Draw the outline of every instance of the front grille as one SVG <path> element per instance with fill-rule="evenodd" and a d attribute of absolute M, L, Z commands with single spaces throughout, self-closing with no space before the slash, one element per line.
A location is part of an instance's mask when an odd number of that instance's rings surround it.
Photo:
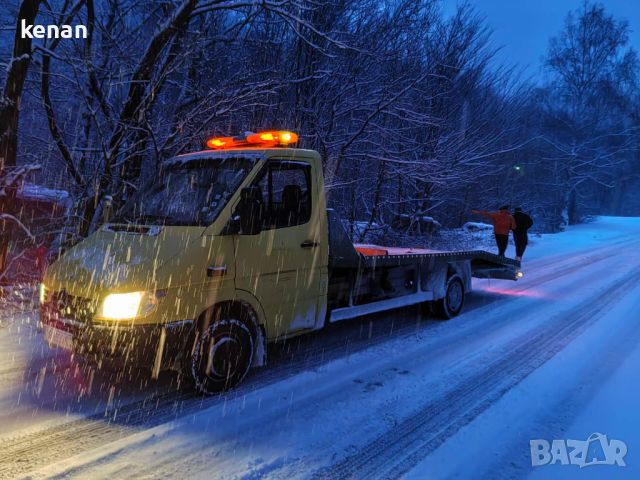
<path fill-rule="evenodd" d="M 51 305 L 53 309 L 57 314 L 58 318 L 63 319 L 69 319 L 84 323 L 90 323 L 95 313 L 97 305 L 95 301 L 70 295 L 65 291 L 60 291 L 52 293 L 51 300 Z"/>

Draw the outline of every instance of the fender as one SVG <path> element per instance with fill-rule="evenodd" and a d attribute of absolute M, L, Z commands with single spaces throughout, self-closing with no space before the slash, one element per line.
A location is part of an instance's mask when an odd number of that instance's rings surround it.
<path fill-rule="evenodd" d="M 236 301 L 246 304 L 249 310 L 253 313 L 256 318 L 252 319 L 254 323 L 254 327 L 256 332 L 256 342 L 253 360 L 252 367 L 267 365 L 267 341 L 268 335 L 266 317 L 263 307 L 257 298 L 249 292 L 241 289 L 235 289 L 235 295 Z"/>
<path fill-rule="evenodd" d="M 246 311 L 250 312 L 250 316 L 256 336 L 255 349 L 253 359 L 252 366 L 265 366 L 267 362 L 267 343 L 268 333 L 266 323 L 266 315 L 262 306 L 256 297 L 249 292 L 237 288 L 234 292 L 233 297 L 224 301 L 220 301 L 215 304 L 208 307 L 198 314 L 196 319 L 200 318 L 207 310 L 214 308 L 218 305 L 228 302 L 234 302 L 245 305 Z M 194 321 L 194 330 L 193 335 L 195 338 L 195 330 L 197 326 Z"/>
<path fill-rule="evenodd" d="M 451 262 L 448 264 L 450 269 L 447 276 L 447 279 L 451 277 L 453 274 L 457 274 L 462 279 L 465 288 L 465 292 L 470 292 L 472 289 L 472 284 L 471 280 L 472 276 L 470 261 L 462 261 L 460 262 Z"/>

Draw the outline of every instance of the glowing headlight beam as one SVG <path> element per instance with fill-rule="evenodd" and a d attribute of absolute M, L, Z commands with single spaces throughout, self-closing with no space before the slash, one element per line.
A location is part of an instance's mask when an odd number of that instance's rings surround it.
<path fill-rule="evenodd" d="M 127 320 L 145 316 L 153 312 L 158 304 L 158 297 L 155 293 L 147 292 L 133 292 L 122 294 L 110 294 L 103 300 L 99 315 L 100 318 L 111 320 Z"/>

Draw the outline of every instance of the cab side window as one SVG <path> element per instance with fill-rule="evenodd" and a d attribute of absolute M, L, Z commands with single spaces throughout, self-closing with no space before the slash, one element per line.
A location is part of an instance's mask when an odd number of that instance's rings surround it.
<path fill-rule="evenodd" d="M 262 192 L 265 204 L 264 213 L 263 229 L 285 228 L 304 224 L 309 221 L 311 213 L 311 170 L 310 165 L 297 162 L 270 162 L 267 166 L 256 184 Z"/>

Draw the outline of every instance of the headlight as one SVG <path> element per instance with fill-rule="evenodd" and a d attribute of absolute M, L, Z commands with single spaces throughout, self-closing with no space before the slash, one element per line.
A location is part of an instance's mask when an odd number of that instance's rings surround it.
<path fill-rule="evenodd" d="M 134 292 L 123 294 L 109 294 L 103 301 L 97 315 L 98 318 L 113 320 L 126 320 L 149 315 L 157 308 L 160 296 L 157 292 Z"/>
<path fill-rule="evenodd" d="M 45 283 L 40 283 L 39 286 L 39 301 L 40 305 L 44 305 L 46 302 L 46 288 L 44 284 Z"/>

